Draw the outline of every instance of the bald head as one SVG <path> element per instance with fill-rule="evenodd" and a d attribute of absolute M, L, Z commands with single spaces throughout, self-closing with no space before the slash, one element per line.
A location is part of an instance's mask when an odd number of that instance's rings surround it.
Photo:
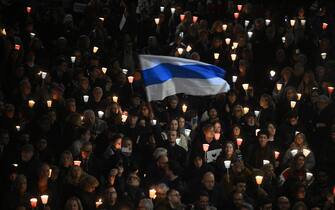
<path fill-rule="evenodd" d="M 211 172 L 207 172 L 203 175 L 202 182 L 202 183 L 206 189 L 207 190 L 213 190 L 213 189 L 215 185 L 215 177 L 213 173 Z"/>

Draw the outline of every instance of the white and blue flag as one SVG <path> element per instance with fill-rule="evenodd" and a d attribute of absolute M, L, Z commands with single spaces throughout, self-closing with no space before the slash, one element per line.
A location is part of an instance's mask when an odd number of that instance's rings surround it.
<path fill-rule="evenodd" d="M 229 84 L 224 80 L 225 72 L 222 68 L 209 64 L 198 61 L 176 57 L 149 55 L 141 55 L 139 56 L 142 69 L 142 76 L 146 89 L 148 101 L 161 100 L 168 96 L 183 93 L 190 95 L 199 96 L 214 95 L 220 93 L 227 92 L 230 88 Z"/>

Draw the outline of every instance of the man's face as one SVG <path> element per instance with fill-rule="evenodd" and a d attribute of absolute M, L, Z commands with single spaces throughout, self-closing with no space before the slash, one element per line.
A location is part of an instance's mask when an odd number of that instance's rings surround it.
<path fill-rule="evenodd" d="M 199 200 L 199 204 L 200 208 L 206 208 L 209 204 L 209 197 L 207 196 L 200 196 Z"/>
<path fill-rule="evenodd" d="M 175 131 L 170 131 L 169 134 L 168 139 L 170 144 L 175 144 L 176 142 L 177 136 L 177 132 Z"/>
<path fill-rule="evenodd" d="M 243 193 L 245 193 L 247 185 L 245 184 L 247 183 L 241 182 L 239 183 L 237 183 L 236 186 L 236 192 Z"/>
<path fill-rule="evenodd" d="M 168 157 L 165 155 L 162 156 L 158 159 L 157 164 L 158 168 L 163 169 L 167 166 L 168 162 Z"/>
<path fill-rule="evenodd" d="M 278 199 L 278 209 L 281 210 L 288 210 L 290 209 L 290 205 L 289 201 L 286 197 L 282 197 Z"/>
<path fill-rule="evenodd" d="M 203 178 L 202 181 L 202 182 L 204 186 L 207 190 L 213 190 L 213 189 L 215 185 L 215 179 L 213 174 L 211 173 L 206 173 Z"/>
<path fill-rule="evenodd" d="M 213 139 L 215 134 L 214 132 L 214 128 L 212 127 L 210 127 L 204 130 L 204 134 L 206 139 Z"/>

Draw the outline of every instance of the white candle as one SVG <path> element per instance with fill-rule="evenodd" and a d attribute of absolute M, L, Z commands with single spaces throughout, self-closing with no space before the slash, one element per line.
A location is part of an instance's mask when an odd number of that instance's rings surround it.
<path fill-rule="evenodd" d="M 297 100 L 299 101 L 301 99 L 302 95 L 301 93 L 297 93 Z"/>
<path fill-rule="evenodd" d="M 105 73 L 106 75 L 107 69 L 106 67 L 102 67 L 101 69 L 104 75 Z"/>
<path fill-rule="evenodd" d="M 102 111 L 98 111 L 98 116 L 100 119 L 104 116 L 104 112 Z"/>
<path fill-rule="evenodd" d="M 84 102 L 87 103 L 89 99 L 89 96 L 88 95 L 84 95 L 83 98 Z"/>
<path fill-rule="evenodd" d="M 128 117 L 129 116 L 125 113 L 124 112 L 121 116 L 121 120 L 123 123 L 126 122 L 126 121 Z"/>
<path fill-rule="evenodd" d="M 35 101 L 33 100 L 29 100 L 28 102 L 28 106 L 31 108 L 33 108 L 35 104 Z"/>
<path fill-rule="evenodd" d="M 306 20 L 305 19 L 301 19 L 300 22 L 302 26 L 305 26 L 306 22 Z"/>
<path fill-rule="evenodd" d="M 188 105 L 183 104 L 182 107 L 182 111 L 185 113 L 186 112 L 188 107 L 186 106 Z"/>
<path fill-rule="evenodd" d="M 172 14 L 176 13 L 175 12 L 175 8 L 170 8 Z"/>
<path fill-rule="evenodd" d="M 47 107 L 50 108 L 52 107 L 52 100 L 47 100 Z"/>
<path fill-rule="evenodd" d="M 257 185 L 261 185 L 263 180 L 263 176 L 257 176 L 255 177 Z"/>
<path fill-rule="evenodd" d="M 245 84 L 242 84 L 243 89 L 246 91 L 248 90 L 249 86 L 249 84 L 247 83 L 243 83 Z"/>
<path fill-rule="evenodd" d="M 247 33 L 248 35 L 249 40 L 252 36 L 253 34 L 253 32 L 252 31 L 248 31 Z"/>
<path fill-rule="evenodd" d="M 290 105 L 291 109 L 294 109 L 296 105 L 296 101 L 290 101 Z"/>
<path fill-rule="evenodd" d="M 290 24 L 293 28 L 294 26 L 296 21 L 293 19 L 290 20 Z"/>
<path fill-rule="evenodd" d="M 192 49 L 192 48 L 189 44 L 186 48 L 186 52 L 190 52 Z"/>
<path fill-rule="evenodd" d="M 122 69 L 123 74 L 127 75 L 128 71 L 127 69 Z"/>
<path fill-rule="evenodd" d="M 180 47 L 181 48 L 177 48 L 177 51 L 179 55 L 182 55 L 184 50 L 184 49 Z"/>
<path fill-rule="evenodd" d="M 48 178 L 51 178 L 52 174 L 52 169 L 49 169 Z"/>
<path fill-rule="evenodd" d="M 151 119 L 151 123 L 154 127 L 157 123 L 157 120 L 153 119 L 152 121 Z"/>
<path fill-rule="evenodd" d="M 321 57 L 324 61 L 326 59 L 327 55 L 327 53 L 323 52 L 325 53 L 321 53 Z"/>
<path fill-rule="evenodd" d="M 231 41 L 231 39 L 230 38 L 226 38 L 225 41 L 226 45 L 229 45 Z"/>
<path fill-rule="evenodd" d="M 244 26 L 247 27 L 248 27 L 248 26 L 250 22 L 249 20 L 245 20 L 244 22 Z"/>
<path fill-rule="evenodd" d="M 238 42 L 233 42 L 233 46 L 235 50 L 238 46 Z"/>
<path fill-rule="evenodd" d="M 256 117 L 258 117 L 260 113 L 260 111 L 256 110 L 255 109 L 254 113 Z"/>
<path fill-rule="evenodd" d="M 42 79 L 45 79 L 47 75 L 47 72 L 43 72 L 42 70 L 41 75 Z"/>
<path fill-rule="evenodd" d="M 32 39 L 37 35 L 35 33 L 31 32 L 30 35 L 31 39 Z"/>
<path fill-rule="evenodd" d="M 286 37 L 283 36 L 282 38 L 282 42 L 285 43 L 286 41 Z"/>
<path fill-rule="evenodd" d="M 255 135 L 258 136 L 258 134 L 260 130 L 261 129 L 255 129 Z"/>
<path fill-rule="evenodd" d="M 32 198 L 31 197 L 30 202 L 32 208 L 36 208 L 37 206 L 37 198 Z"/>
<path fill-rule="evenodd" d="M 158 25 L 160 21 L 160 19 L 159 18 L 155 18 L 154 20 L 156 25 Z"/>
<path fill-rule="evenodd" d="M 48 202 L 48 195 L 41 195 L 41 198 L 42 204 L 46 205 Z"/>
<path fill-rule="evenodd" d="M 202 144 L 203 150 L 205 152 L 207 152 L 209 148 L 209 144 Z"/>
<path fill-rule="evenodd" d="M 17 131 L 20 131 L 21 127 L 18 125 L 16 126 L 15 126 Z"/>
<path fill-rule="evenodd" d="M 322 22 L 322 29 L 325 30 L 327 29 L 328 25 L 328 24 L 324 22 L 323 24 Z"/>
<path fill-rule="evenodd" d="M 313 175 L 312 173 L 308 172 L 306 172 L 306 177 L 307 181 L 310 181 L 312 179 Z"/>
<path fill-rule="evenodd" d="M 232 56 L 231 57 L 232 61 L 235 61 L 237 57 L 238 56 L 234 53 L 230 55 Z"/>
<path fill-rule="evenodd" d="M 243 5 L 239 5 L 241 4 L 237 5 L 237 10 L 240 11 L 242 10 Z"/>
<path fill-rule="evenodd" d="M 93 49 L 93 53 L 97 53 L 97 52 L 99 49 L 99 47 L 94 46 Z"/>
<path fill-rule="evenodd" d="M 192 17 L 193 23 L 196 23 L 198 19 L 198 17 L 196 16 L 194 16 Z"/>
<path fill-rule="evenodd" d="M 222 27 L 223 31 L 226 31 L 228 26 L 227 24 L 223 24 Z"/>
<path fill-rule="evenodd" d="M 306 158 L 310 153 L 311 151 L 307 149 L 303 149 L 303 153 Z"/>
<path fill-rule="evenodd" d="M 237 12 L 234 13 L 234 18 L 237 19 L 239 18 L 239 13 Z"/>
<path fill-rule="evenodd" d="M 156 198 L 156 190 L 154 189 L 150 189 L 149 192 L 149 198 L 154 199 Z"/>
<path fill-rule="evenodd" d="M 73 163 L 75 166 L 80 166 L 81 165 L 81 161 L 79 160 L 74 160 Z"/>
<path fill-rule="evenodd" d="M 218 53 L 214 53 L 214 59 L 217 60 L 219 59 L 220 54 Z"/>
<path fill-rule="evenodd" d="M 118 96 L 113 96 L 112 98 L 113 102 L 117 103 L 118 101 Z"/>
<path fill-rule="evenodd" d="M 265 25 L 268 26 L 270 25 L 271 21 L 270 19 L 266 19 L 265 21 Z"/>
<path fill-rule="evenodd" d="M 128 76 L 128 81 L 131 85 L 133 83 L 134 79 L 134 77 L 132 76 Z"/>
<path fill-rule="evenodd" d="M 263 160 L 263 165 L 269 164 L 271 162 L 268 160 Z"/>
<path fill-rule="evenodd" d="M 99 21 L 100 19 L 103 23 L 104 22 L 104 18 L 103 17 L 99 17 Z"/>
<path fill-rule="evenodd" d="M 70 58 L 72 63 L 75 63 L 76 59 L 76 57 L 75 56 L 71 56 Z"/>
<path fill-rule="evenodd" d="M 282 87 L 282 84 L 281 83 L 277 83 L 276 86 L 277 90 L 280 91 L 281 91 Z"/>
<path fill-rule="evenodd" d="M 229 160 L 225 160 L 224 162 L 225 168 L 229 169 L 231 164 L 231 161 Z"/>
<path fill-rule="evenodd" d="M 237 76 L 233 75 L 232 78 L 232 82 L 235 83 L 236 83 L 237 79 Z"/>
<path fill-rule="evenodd" d="M 191 130 L 189 129 L 185 129 L 185 134 L 186 136 L 190 136 Z"/>
<path fill-rule="evenodd" d="M 240 147 L 243 141 L 243 139 L 241 138 L 237 138 L 236 141 L 238 147 Z"/>
<path fill-rule="evenodd" d="M 276 72 L 273 70 L 270 71 L 270 76 L 273 77 L 276 75 Z"/>
<path fill-rule="evenodd" d="M 183 14 L 181 14 L 180 16 L 180 20 L 182 23 L 185 18 L 185 15 Z"/>
<path fill-rule="evenodd" d="M 294 149 L 290 151 L 291 155 L 294 157 L 298 152 L 298 150 L 296 149 Z"/>
<path fill-rule="evenodd" d="M 275 151 L 274 151 L 276 161 L 279 157 L 280 153 L 281 152 Z"/>
<path fill-rule="evenodd" d="M 164 8 L 165 10 L 164 6 L 161 6 L 160 8 L 160 12 L 164 12 Z"/>
<path fill-rule="evenodd" d="M 243 113 L 246 114 L 249 112 L 249 107 L 243 107 Z"/>

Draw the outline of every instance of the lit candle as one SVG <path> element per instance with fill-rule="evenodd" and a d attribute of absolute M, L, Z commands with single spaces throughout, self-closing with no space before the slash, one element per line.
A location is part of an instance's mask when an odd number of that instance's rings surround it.
<path fill-rule="evenodd" d="M 242 83 L 242 88 L 243 88 L 246 93 L 249 87 L 249 84 L 248 83 L 244 83 L 243 85 Z"/>
<path fill-rule="evenodd" d="M 47 75 L 47 72 L 43 72 L 42 70 L 41 75 L 42 79 L 45 79 Z"/>
<path fill-rule="evenodd" d="M 190 52 L 192 49 L 192 48 L 189 44 L 186 48 L 186 52 Z"/>
<path fill-rule="evenodd" d="M 134 79 L 134 77 L 132 76 L 128 76 L 128 81 L 131 85 L 133 83 Z"/>
<path fill-rule="evenodd" d="M 150 189 L 149 192 L 149 198 L 154 199 L 156 198 L 156 190 L 154 189 Z"/>
<path fill-rule="evenodd" d="M 303 153 L 306 158 L 310 153 L 311 151 L 307 149 L 303 149 Z"/>
<path fill-rule="evenodd" d="M 243 107 L 243 111 L 244 115 L 248 113 L 249 111 L 249 107 Z"/>
<path fill-rule="evenodd" d="M 32 9 L 31 7 L 26 7 L 26 10 L 28 14 L 30 14 Z"/>
<path fill-rule="evenodd" d="M 31 32 L 30 35 L 31 39 L 32 39 L 37 35 L 35 33 Z"/>
<path fill-rule="evenodd" d="M 255 129 L 255 135 L 258 136 L 258 134 L 260 130 L 261 129 Z"/>
<path fill-rule="evenodd" d="M 177 48 L 177 51 L 179 55 L 182 55 L 184 50 L 184 49 L 180 47 L 181 48 Z"/>
<path fill-rule="evenodd" d="M 31 198 L 30 201 L 31 206 L 33 209 L 37 207 L 37 198 Z"/>
<path fill-rule="evenodd" d="M 231 39 L 230 38 L 226 38 L 225 41 L 226 45 L 229 45 L 231 41 Z"/>
<path fill-rule="evenodd" d="M 75 166 L 79 166 L 80 168 L 81 162 L 80 160 L 74 160 L 73 163 Z"/>
<path fill-rule="evenodd" d="M 309 172 L 306 172 L 306 180 L 309 181 L 313 178 L 313 174 Z"/>
<path fill-rule="evenodd" d="M 97 202 L 96 200 L 96 208 L 97 208 L 101 205 L 103 204 L 101 197 Z"/>
<path fill-rule="evenodd" d="M 71 63 L 75 63 L 76 59 L 76 57 L 75 56 L 71 56 L 70 59 L 71 59 Z"/>
<path fill-rule="evenodd" d="M 268 160 L 263 160 L 263 165 L 270 164 L 270 161 Z"/>
<path fill-rule="evenodd" d="M 124 124 L 125 123 L 128 117 L 127 112 L 124 112 L 121 116 L 121 120 Z"/>
<path fill-rule="evenodd" d="M 280 91 L 281 91 L 282 87 L 282 84 L 281 83 L 277 83 L 276 86 L 277 90 Z"/>
<path fill-rule="evenodd" d="M 305 19 L 301 19 L 300 22 L 302 26 L 305 26 L 306 22 L 306 20 Z"/>
<path fill-rule="evenodd" d="M 175 8 L 170 8 L 170 10 L 172 14 L 172 16 L 175 12 Z"/>
<path fill-rule="evenodd" d="M 282 42 L 285 43 L 286 41 L 286 37 L 283 36 L 282 38 Z"/>
<path fill-rule="evenodd" d="M 237 5 L 237 10 L 240 12 L 242 9 L 243 5 Z"/>
<path fill-rule="evenodd" d="M 15 166 L 13 167 L 18 167 L 18 164 L 15 163 L 11 165 Z"/>
<path fill-rule="evenodd" d="M 249 20 L 245 20 L 244 22 L 244 26 L 247 27 L 248 27 L 248 26 L 250 22 Z"/>
<path fill-rule="evenodd" d="M 47 107 L 50 108 L 52 107 L 52 100 L 47 100 Z"/>
<path fill-rule="evenodd" d="M 180 20 L 182 23 L 185 18 L 185 15 L 183 14 L 181 14 L 180 16 Z"/>
<path fill-rule="evenodd" d="M 151 119 L 151 123 L 154 127 L 157 123 L 157 120 L 153 119 L 152 121 Z"/>
<path fill-rule="evenodd" d="M 294 27 L 296 21 L 294 20 L 296 19 L 291 19 L 290 22 L 291 27 Z"/>
<path fill-rule="evenodd" d="M 296 101 L 290 101 L 290 105 L 291 109 L 294 109 L 296 105 Z"/>
<path fill-rule="evenodd" d="M 189 137 L 191 132 L 191 129 L 185 129 L 185 131 L 184 131 L 186 136 Z"/>
<path fill-rule="evenodd" d="M 253 35 L 253 32 L 251 31 L 249 31 L 247 32 L 249 40 Z"/>
<path fill-rule="evenodd" d="M 51 178 L 52 174 L 52 169 L 49 169 L 48 178 Z"/>
<path fill-rule="evenodd" d="M 41 195 L 41 200 L 43 205 L 46 205 L 48 202 L 48 195 Z"/>
<path fill-rule="evenodd" d="M 21 127 L 18 125 L 16 126 L 15 126 L 17 131 L 20 131 Z"/>
<path fill-rule="evenodd" d="M 294 149 L 290 151 L 291 155 L 294 157 L 298 152 L 298 150 L 296 149 Z"/>
<path fill-rule="evenodd" d="M 214 53 L 214 59 L 217 60 L 219 59 L 220 54 L 218 53 Z"/>
<path fill-rule="evenodd" d="M 255 110 L 254 113 L 257 119 L 258 115 L 259 117 L 260 111 L 259 110 Z"/>
<path fill-rule="evenodd" d="M 106 67 L 102 67 L 101 69 L 104 75 L 105 73 L 106 75 L 107 69 Z"/>
<path fill-rule="evenodd" d="M 229 160 L 225 160 L 224 162 L 225 168 L 229 169 L 231 164 L 231 161 Z"/>
<path fill-rule="evenodd" d="M 302 95 L 301 93 L 297 93 L 297 100 L 299 101 L 301 99 Z"/>
<path fill-rule="evenodd" d="M 237 57 L 238 56 L 234 53 L 232 53 L 231 56 L 232 61 L 235 61 Z"/>
<path fill-rule="evenodd" d="M 89 99 L 89 96 L 88 95 L 84 95 L 83 98 L 84 102 L 87 103 Z"/>
<path fill-rule="evenodd" d="M 35 101 L 33 100 L 29 100 L 28 102 L 28 106 L 31 108 L 33 108 L 35 104 Z"/>
<path fill-rule="evenodd" d="M 276 75 L 276 71 L 272 70 L 270 72 L 270 77 L 272 77 L 272 78 Z"/>
<path fill-rule="evenodd" d="M 327 53 L 323 52 L 325 53 L 321 53 L 321 57 L 324 61 L 326 59 L 327 55 Z"/>
<path fill-rule="evenodd" d="M 263 180 L 263 176 L 257 176 L 255 177 L 257 185 L 260 186 L 261 185 Z"/>
<path fill-rule="evenodd" d="M 99 17 L 99 21 L 100 19 L 103 23 L 104 22 L 104 18 L 103 17 Z"/>
<path fill-rule="evenodd" d="M 98 116 L 100 119 L 104 116 L 104 112 L 102 111 L 98 111 Z"/>
<path fill-rule="evenodd" d="M 235 83 L 236 83 L 237 79 L 237 77 L 238 76 L 234 75 L 232 77 L 232 82 Z"/>
<path fill-rule="evenodd" d="M 274 151 L 275 159 L 277 160 L 279 158 L 280 152 L 276 151 Z"/>
<path fill-rule="evenodd" d="M 234 13 L 234 18 L 237 19 L 239 18 L 239 13 L 237 12 Z"/>
<path fill-rule="evenodd" d="M 322 29 L 325 30 L 327 29 L 328 25 L 327 23 L 323 22 L 322 25 Z"/>
<path fill-rule="evenodd" d="M 198 19 L 198 17 L 196 16 L 194 16 L 192 17 L 193 23 L 196 23 Z"/>
<path fill-rule="evenodd" d="M 161 6 L 160 8 L 160 12 L 164 12 L 165 9 L 164 6 Z"/>
<path fill-rule="evenodd" d="M 112 98 L 113 102 L 117 103 L 118 101 L 118 96 L 113 96 Z"/>
<path fill-rule="evenodd" d="M 271 21 L 270 19 L 266 19 L 265 21 L 265 25 L 268 26 L 270 25 Z"/>
<path fill-rule="evenodd" d="M 160 19 L 159 18 L 155 18 L 154 20 L 156 25 L 158 25 L 160 21 Z"/>
<path fill-rule="evenodd" d="M 241 138 L 237 138 L 236 141 L 238 148 L 240 147 L 243 141 L 243 139 Z"/>
<path fill-rule="evenodd" d="M 19 44 L 15 44 L 15 50 L 19 51 L 21 47 Z"/>
<path fill-rule="evenodd" d="M 233 46 L 235 50 L 238 46 L 238 42 L 233 42 Z"/>
<path fill-rule="evenodd" d="M 207 152 L 209 148 L 209 144 L 202 144 L 203 150 L 205 152 Z"/>
<path fill-rule="evenodd" d="M 188 107 L 186 106 L 188 105 L 184 104 L 182 106 L 182 111 L 185 113 L 186 112 Z"/>
<path fill-rule="evenodd" d="M 227 24 L 223 24 L 222 27 L 223 31 L 226 31 L 228 26 Z"/>
<path fill-rule="evenodd" d="M 128 71 L 127 69 L 122 69 L 123 74 L 127 75 Z"/>
<path fill-rule="evenodd" d="M 5 29 L 1 29 L 3 30 L 1 31 L 4 36 L 6 36 L 6 34 L 7 34 Z"/>
<path fill-rule="evenodd" d="M 98 53 L 96 52 L 100 49 L 98 47 L 94 46 L 93 49 L 93 53 Z"/>

